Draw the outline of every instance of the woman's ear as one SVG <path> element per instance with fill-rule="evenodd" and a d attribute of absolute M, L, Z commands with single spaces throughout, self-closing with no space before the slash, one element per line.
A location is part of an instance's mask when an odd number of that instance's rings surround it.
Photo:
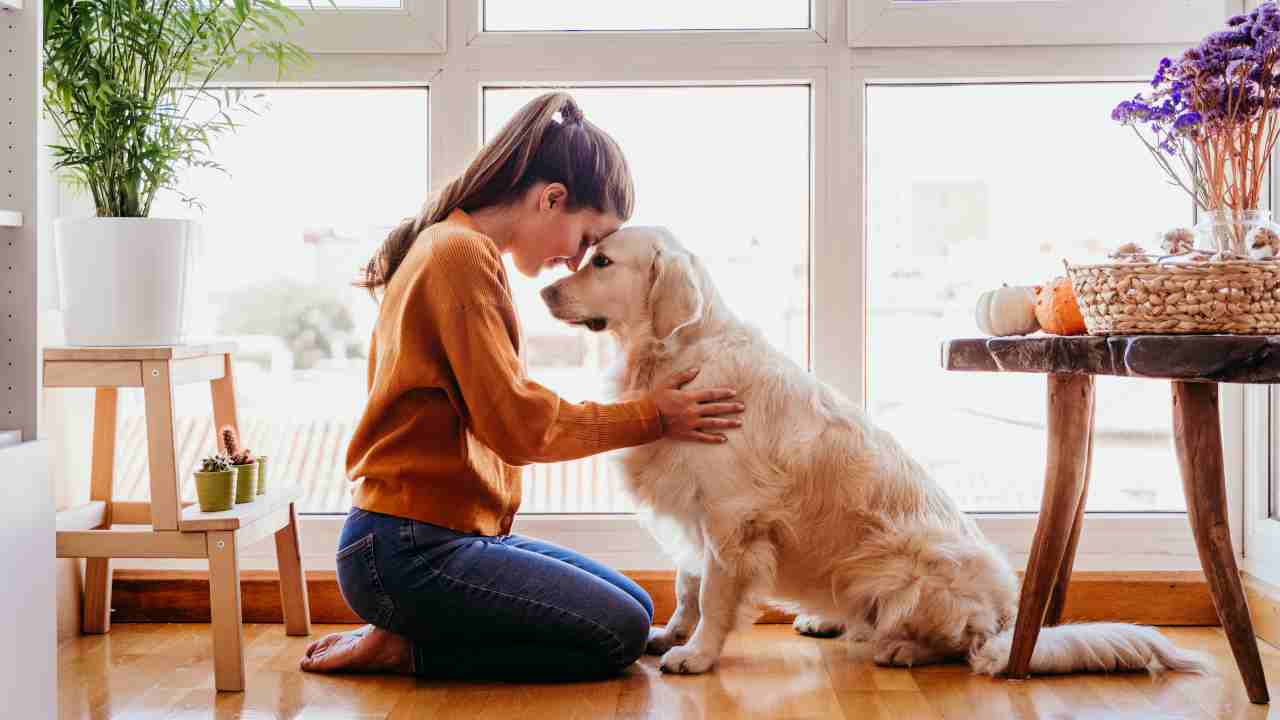
<path fill-rule="evenodd" d="M 687 254 L 659 250 L 655 257 L 652 272 L 653 279 L 649 298 L 654 336 L 665 341 L 683 328 L 698 322 L 702 318 L 704 301 L 691 260 Z"/>
<path fill-rule="evenodd" d="M 567 199 L 568 193 L 567 188 L 564 184 L 557 182 L 546 184 L 541 193 L 539 200 L 539 209 L 544 210 L 548 210 L 557 209 L 564 210 L 567 203 Z"/>

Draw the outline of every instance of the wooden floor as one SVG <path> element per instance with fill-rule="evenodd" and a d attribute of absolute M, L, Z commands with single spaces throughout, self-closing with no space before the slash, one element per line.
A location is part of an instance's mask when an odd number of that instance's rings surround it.
<path fill-rule="evenodd" d="M 879 668 L 858 657 L 858 649 L 841 641 L 804 638 L 783 625 L 760 625 L 733 637 L 718 670 L 700 677 L 662 676 L 654 658 L 645 658 L 619 679 L 603 682 L 556 685 L 448 684 L 403 677 L 333 677 L 302 674 L 296 664 L 309 638 L 286 638 L 282 625 L 246 625 L 247 691 L 241 694 L 216 693 L 213 689 L 208 625 L 116 624 L 108 636 L 83 636 L 63 642 L 59 650 L 59 707 L 61 718 L 293 718 L 320 719 L 403 718 L 525 719 L 548 718 L 830 718 L 902 720 L 949 718 L 963 719 L 1032 718 L 1280 718 L 1280 650 L 1261 646 L 1276 708 L 1249 705 L 1219 628 L 1169 628 L 1165 632 L 1180 645 L 1213 653 L 1220 673 L 1206 677 L 1171 675 L 1159 680 L 1143 674 L 1041 678 L 1019 683 L 974 676 L 963 666 L 938 666 L 909 670 Z M 313 637 L 342 628 L 317 625 Z"/>

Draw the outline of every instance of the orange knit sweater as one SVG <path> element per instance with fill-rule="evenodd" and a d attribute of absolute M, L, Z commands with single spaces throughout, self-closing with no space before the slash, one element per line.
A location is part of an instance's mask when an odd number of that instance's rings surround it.
<path fill-rule="evenodd" d="M 468 215 L 458 209 L 443 222 L 425 228 L 385 289 L 372 339 L 368 370 L 369 398 L 347 451 L 347 474 L 355 482 L 354 505 L 366 510 L 428 522 L 463 532 L 490 535 L 508 533 L 521 500 L 520 465 L 570 460 L 655 440 L 662 434 L 657 408 L 650 399 L 613 404 L 569 403 L 525 376 L 519 356 L 520 332 L 503 263 L 496 243 L 478 231 Z"/>

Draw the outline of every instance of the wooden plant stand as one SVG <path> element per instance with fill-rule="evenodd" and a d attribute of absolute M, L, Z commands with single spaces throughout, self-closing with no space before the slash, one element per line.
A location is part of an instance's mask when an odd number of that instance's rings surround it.
<path fill-rule="evenodd" d="M 56 555 L 60 558 L 85 558 L 83 633 L 102 634 L 110 630 L 111 558 L 208 558 L 210 570 L 210 593 L 216 688 L 221 691 L 243 691 L 245 683 L 239 567 L 239 549 L 274 533 L 279 570 L 281 597 L 287 635 L 302 636 L 310 634 L 310 615 L 301 559 L 296 508 L 299 488 L 273 482 L 269 493 L 225 512 L 205 513 L 192 503 L 180 502 L 180 473 L 193 469 L 176 467 L 173 397 L 176 385 L 209 381 L 211 388 L 215 432 L 225 425 L 238 426 L 231 358 L 234 343 L 180 346 L 103 348 L 99 347 L 47 348 L 43 357 L 43 385 L 47 388 L 95 388 L 90 502 L 57 514 Z M 119 387 L 141 387 L 144 393 L 150 490 L 150 502 L 113 501 L 114 461 Z"/>
<path fill-rule="evenodd" d="M 1025 679 L 1041 626 L 1060 623 L 1083 518 L 1090 474 L 1095 374 L 1172 380 L 1173 434 L 1190 524 L 1213 601 L 1251 702 L 1269 703 L 1269 694 L 1248 607 L 1231 542 L 1218 405 L 1218 382 L 1280 384 L 1280 353 L 1275 352 L 1280 338 L 1263 336 L 1181 335 L 1163 336 L 1058 337 L 1042 336 L 950 340 L 943 345 L 942 362 L 946 370 L 1039 373 L 1048 375 L 1048 443 L 1044 491 L 1038 523 L 1022 586 L 1007 676 Z"/>

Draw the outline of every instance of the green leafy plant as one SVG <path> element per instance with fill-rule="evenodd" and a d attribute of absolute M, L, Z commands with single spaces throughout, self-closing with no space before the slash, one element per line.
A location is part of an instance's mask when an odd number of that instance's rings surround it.
<path fill-rule="evenodd" d="M 208 86 L 222 70 L 263 57 L 276 65 L 278 79 L 290 66 L 308 63 L 312 57 L 298 45 L 276 37 L 300 17 L 280 0 L 45 0 L 43 36 L 43 106 L 62 138 L 50 146 L 64 182 L 91 193 L 98 217 L 146 217 L 160 188 L 173 189 L 189 206 L 201 203 L 176 188 L 179 171 L 188 167 L 206 167 L 227 172 L 209 157 L 213 136 L 236 127 L 236 115 L 255 113 L 255 94 Z M 192 115 L 192 109 L 202 98 L 214 102 L 216 109 L 207 119 Z"/>
<path fill-rule="evenodd" d="M 201 465 L 199 472 L 225 472 L 231 470 L 231 464 L 228 458 L 222 455 L 213 455 L 203 459 Z"/>
<path fill-rule="evenodd" d="M 255 458 L 250 450 L 242 447 L 237 433 L 234 427 L 227 425 L 220 430 L 223 445 L 231 465 L 246 465 L 254 462 Z"/>

